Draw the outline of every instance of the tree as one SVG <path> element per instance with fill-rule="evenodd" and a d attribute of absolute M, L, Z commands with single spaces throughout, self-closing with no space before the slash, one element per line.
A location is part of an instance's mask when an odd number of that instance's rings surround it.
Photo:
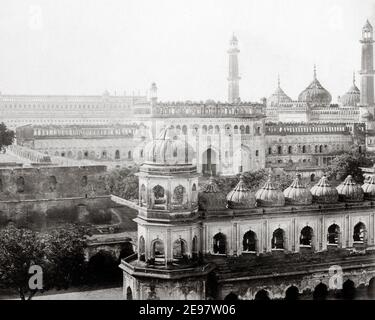
<path fill-rule="evenodd" d="M 327 176 L 332 178 L 341 180 L 345 179 L 348 175 L 352 175 L 352 176 L 357 182 L 362 183 L 364 179 L 363 174 L 361 167 L 368 167 L 372 165 L 372 161 L 364 154 L 360 153 L 355 150 L 351 150 L 353 151 L 343 153 L 335 157 L 327 168 L 326 171 Z"/>
<path fill-rule="evenodd" d="M 54 229 L 45 233 L 41 233 L 26 229 L 13 226 L 8 226 L 0 231 L 0 242 L 2 247 L 0 253 L 0 283 L 7 288 L 17 290 L 22 300 L 26 299 L 30 300 L 38 291 L 43 292 L 52 288 L 65 289 L 72 285 L 80 285 L 84 280 L 86 265 L 84 252 L 87 229 L 73 225 L 67 225 L 62 228 Z M 43 289 L 37 289 L 30 288 L 29 281 L 32 274 L 29 274 L 29 268 L 34 265 L 41 266 L 43 273 Z"/>
<path fill-rule="evenodd" d="M 12 289 L 18 290 L 21 299 L 25 300 L 27 294 L 29 300 L 38 291 L 30 289 L 29 284 L 30 275 L 29 270 L 32 265 L 38 265 L 43 268 L 45 265 L 45 253 L 44 255 L 45 244 L 41 239 L 40 234 L 30 230 L 24 229 L 19 229 L 13 226 L 8 227 L 0 230 L 0 241 L 1 245 L 0 256 L 0 283 L 5 287 Z"/>
<path fill-rule="evenodd" d="M 15 136 L 15 135 L 14 131 L 8 129 L 4 123 L 2 121 L 0 124 L 0 151 L 4 150 L 5 147 L 10 145 L 13 144 Z"/>
<path fill-rule="evenodd" d="M 48 234 L 45 235 L 46 243 L 45 249 L 47 262 L 46 267 L 46 289 L 54 288 L 59 289 L 66 289 L 73 285 L 79 285 L 85 282 L 86 269 L 85 252 L 86 242 L 86 238 L 90 233 L 88 229 L 82 226 L 70 225 L 65 225 L 59 228 L 51 230 Z"/>
<path fill-rule="evenodd" d="M 127 168 L 115 169 L 107 173 L 103 178 L 106 190 L 110 193 L 129 200 L 138 199 L 138 192 L 139 194 L 138 185 L 139 187 L 138 181 L 138 177 L 134 174 L 139 171 L 137 166 L 132 168 Z"/>

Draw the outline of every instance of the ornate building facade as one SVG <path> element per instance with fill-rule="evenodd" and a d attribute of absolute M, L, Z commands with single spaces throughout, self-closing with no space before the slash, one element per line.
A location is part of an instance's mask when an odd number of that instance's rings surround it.
<path fill-rule="evenodd" d="M 230 295 L 245 299 L 254 299 L 263 289 L 271 298 L 283 298 L 288 288 L 293 284 L 299 293 L 316 290 L 319 285 L 329 286 L 330 266 L 341 265 L 343 281 L 352 281 L 356 286 L 373 284 L 375 275 L 374 253 L 375 249 L 375 218 L 373 210 L 373 203 L 375 192 L 375 175 L 370 175 L 361 187 L 349 176 L 335 189 L 325 176 L 310 190 L 305 187 L 298 175 L 285 191 L 278 190 L 271 177 L 259 191 L 253 194 L 241 178 L 236 187 L 225 198 L 211 178 L 199 193 L 197 189 L 198 180 L 197 171 L 192 159 L 193 149 L 186 141 L 174 138 L 174 133 L 167 129 L 159 137 L 146 146 L 146 162 L 141 166 L 139 177 L 138 236 L 138 253 L 122 260 L 121 267 L 124 272 L 124 298 L 129 299 L 193 299 L 224 298 Z M 282 259 L 283 267 L 278 265 Z"/>
<path fill-rule="evenodd" d="M 361 91 L 356 85 L 354 76 L 352 85 L 336 104 L 332 104 L 332 96 L 319 80 L 315 66 L 312 81 L 299 95 L 296 101 L 290 98 L 281 87 L 279 79 L 275 93 L 260 103 L 242 102 L 239 95 L 238 39 L 233 35 L 230 40 L 228 54 L 228 102 L 217 102 L 210 100 L 198 102 L 158 102 L 156 83 L 151 84 L 148 100 L 145 96 L 113 96 L 106 92 L 101 96 L 84 97 L 68 96 L 0 96 L 0 110 L 2 118 L 10 127 L 27 125 L 18 129 L 17 142 L 45 153 L 79 159 L 89 158 L 93 160 L 127 164 L 142 163 L 145 143 L 158 135 L 164 127 L 174 127 L 175 137 L 183 137 L 194 149 L 198 173 L 231 175 L 241 172 L 268 167 L 278 167 L 292 171 L 298 167 L 314 175 L 338 153 L 354 145 L 360 150 L 375 150 L 374 92 L 373 85 L 373 33 L 371 24 L 367 21 L 362 31 Z M 143 134 L 111 134 L 112 130 L 125 130 L 135 125 L 142 128 Z M 22 137 L 31 125 L 37 132 L 27 141 Z M 50 132 L 60 132 L 56 136 Z M 107 132 L 100 135 L 94 132 Z"/>

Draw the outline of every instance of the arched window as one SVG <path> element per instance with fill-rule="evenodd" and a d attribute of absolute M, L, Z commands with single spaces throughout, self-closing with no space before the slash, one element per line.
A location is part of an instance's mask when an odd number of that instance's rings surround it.
<path fill-rule="evenodd" d="M 182 126 L 182 131 L 183 135 L 186 135 L 187 133 L 187 126 L 185 125 Z"/>
<path fill-rule="evenodd" d="M 187 248 L 186 243 L 183 239 L 177 239 L 173 244 L 173 259 L 178 259 L 176 260 L 182 259 L 186 256 L 186 252 Z"/>
<path fill-rule="evenodd" d="M 215 127 L 215 134 L 219 134 L 220 132 L 220 128 L 217 124 Z"/>
<path fill-rule="evenodd" d="M 302 153 L 306 153 L 306 147 L 304 144 L 302 147 Z"/>
<path fill-rule="evenodd" d="M 213 252 L 216 254 L 226 254 L 226 237 L 223 233 L 219 232 L 213 238 Z"/>
<path fill-rule="evenodd" d="M 155 200 L 155 204 L 164 204 L 165 202 L 165 194 L 163 186 L 157 185 L 153 188 L 153 192 Z"/>
<path fill-rule="evenodd" d="M 273 232 L 272 243 L 272 249 L 284 249 L 284 238 L 285 232 L 280 227 Z"/>
<path fill-rule="evenodd" d="M 141 206 L 143 206 L 147 204 L 147 199 L 146 188 L 144 184 L 142 184 L 140 190 L 140 202 Z"/>
<path fill-rule="evenodd" d="M 115 152 L 115 159 L 118 160 L 120 159 L 120 152 L 121 151 L 117 150 Z"/>
<path fill-rule="evenodd" d="M 196 235 L 193 237 L 192 244 L 192 255 L 193 259 L 199 258 L 198 257 L 199 250 L 198 247 L 198 239 Z"/>
<path fill-rule="evenodd" d="M 311 227 L 307 226 L 306 226 L 301 230 L 300 241 L 300 245 L 303 246 L 312 246 L 313 233 L 313 229 Z"/>
<path fill-rule="evenodd" d="M 236 124 L 234 127 L 234 134 L 238 134 L 238 127 Z"/>
<path fill-rule="evenodd" d="M 292 146 L 288 146 L 288 154 L 292 154 Z"/>
<path fill-rule="evenodd" d="M 50 176 L 49 179 L 49 190 L 52 192 L 56 190 L 57 182 L 56 177 L 54 176 Z"/>
<path fill-rule="evenodd" d="M 139 239 L 139 260 L 141 261 L 145 261 L 145 240 L 143 236 L 142 235 Z"/>
<path fill-rule="evenodd" d="M 312 182 L 315 181 L 315 175 L 313 172 L 310 177 L 310 181 Z"/>
<path fill-rule="evenodd" d="M 206 134 L 207 132 L 207 127 L 208 126 L 204 125 L 202 127 L 202 134 Z"/>
<path fill-rule="evenodd" d="M 154 241 L 152 247 L 152 256 L 156 259 L 164 259 L 165 254 L 164 251 L 164 246 L 163 242 L 159 239 L 158 239 Z"/>
<path fill-rule="evenodd" d="M 245 133 L 245 128 L 242 124 L 240 127 L 240 133 L 243 134 Z"/>
<path fill-rule="evenodd" d="M 178 185 L 174 190 L 173 195 L 173 199 L 174 203 L 182 205 L 184 201 L 185 189 L 182 185 Z"/>
<path fill-rule="evenodd" d="M 272 153 L 272 148 L 270 146 L 268 149 L 268 154 L 271 155 Z"/>
<path fill-rule="evenodd" d="M 131 160 L 132 158 L 132 153 L 129 149 L 128 154 L 128 159 Z"/>
<path fill-rule="evenodd" d="M 129 300 L 133 300 L 133 297 L 131 288 L 128 286 L 127 288 L 126 295 L 126 299 Z"/>
<path fill-rule="evenodd" d="M 197 204 L 198 202 L 198 194 L 197 187 L 195 183 L 193 183 L 192 188 L 191 200 L 193 204 Z"/>
<path fill-rule="evenodd" d="M 277 149 L 278 154 L 282 154 L 282 147 L 280 146 L 278 146 Z"/>
<path fill-rule="evenodd" d="M 81 179 L 81 186 L 83 187 L 87 186 L 88 182 L 87 176 L 83 176 Z"/>
<path fill-rule="evenodd" d="M 245 134 L 250 134 L 250 128 L 247 124 L 246 128 L 245 132 L 247 133 Z"/>
<path fill-rule="evenodd" d="M 339 244 L 340 228 L 337 224 L 332 224 L 328 229 L 328 233 L 327 238 L 328 244 L 334 245 L 338 245 Z"/>
<path fill-rule="evenodd" d="M 143 149 L 141 149 L 140 152 L 140 158 L 143 158 Z"/>
<path fill-rule="evenodd" d="M 244 234 L 243 241 L 243 251 L 252 252 L 256 252 L 257 250 L 257 241 L 256 234 L 252 231 L 250 230 Z"/>
<path fill-rule="evenodd" d="M 17 188 L 17 192 L 21 193 L 24 192 L 25 186 L 25 181 L 23 177 L 18 177 L 16 183 Z"/>
<path fill-rule="evenodd" d="M 354 242 L 363 243 L 365 242 L 366 238 L 366 228 L 364 223 L 360 222 L 354 226 L 353 239 Z"/>
<path fill-rule="evenodd" d="M 322 153 L 323 151 L 323 146 L 321 144 L 319 147 L 319 152 Z"/>

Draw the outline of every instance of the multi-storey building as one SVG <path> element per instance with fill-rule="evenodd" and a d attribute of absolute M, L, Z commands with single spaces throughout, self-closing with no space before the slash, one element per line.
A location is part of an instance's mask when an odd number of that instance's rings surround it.
<path fill-rule="evenodd" d="M 164 130 L 158 138 L 148 144 L 145 149 L 145 161 L 139 172 L 139 201 L 137 222 L 138 226 L 138 240 L 137 253 L 123 260 L 120 267 L 124 270 L 124 298 L 129 299 L 198 299 L 234 297 L 251 300 L 265 294 L 272 298 L 283 298 L 290 287 L 298 293 L 306 293 L 331 288 L 330 275 L 339 272 L 342 279 L 341 285 L 348 281 L 355 286 L 374 286 L 375 268 L 374 260 L 375 238 L 375 218 L 373 210 L 373 202 L 375 194 L 375 175 L 370 175 L 361 187 L 349 176 L 335 189 L 325 176 L 310 190 L 305 187 L 298 175 L 287 190 L 282 191 L 277 188 L 271 177 L 257 193 L 251 192 L 241 178 L 236 187 L 226 196 L 220 192 L 213 179 L 198 193 L 197 167 L 193 163 L 193 148 L 185 140 L 175 139 L 171 130 Z"/>

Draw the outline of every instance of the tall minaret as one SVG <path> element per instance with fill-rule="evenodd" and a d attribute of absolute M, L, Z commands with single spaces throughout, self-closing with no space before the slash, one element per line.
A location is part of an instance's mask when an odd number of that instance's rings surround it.
<path fill-rule="evenodd" d="M 240 78 L 239 76 L 238 57 L 238 53 L 240 52 L 238 48 L 238 41 L 234 34 L 233 34 L 231 39 L 230 40 L 230 47 L 228 51 L 229 57 L 229 62 L 228 85 L 228 103 L 232 103 L 236 102 L 240 100 L 239 93 L 239 82 Z"/>
<path fill-rule="evenodd" d="M 360 73 L 361 77 L 360 103 L 361 106 L 367 107 L 369 111 L 373 114 L 374 100 L 374 80 L 373 57 L 373 29 L 368 19 L 362 30 L 362 38 L 360 41 L 362 44 L 361 69 Z"/>

